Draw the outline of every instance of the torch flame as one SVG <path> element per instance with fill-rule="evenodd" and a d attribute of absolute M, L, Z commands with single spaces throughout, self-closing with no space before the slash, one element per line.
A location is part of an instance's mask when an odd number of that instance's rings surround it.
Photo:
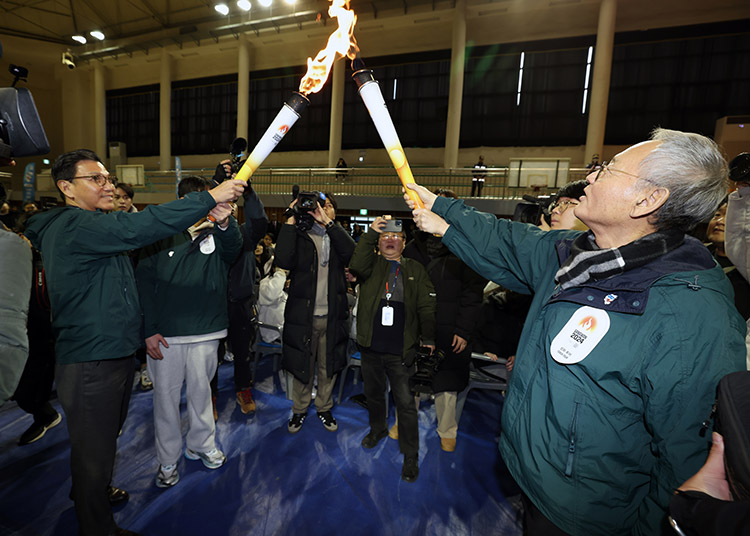
<path fill-rule="evenodd" d="M 353 32 L 357 19 L 355 12 L 349 9 L 349 0 L 331 0 L 332 3 L 328 10 L 329 17 L 338 19 L 338 28 L 330 35 L 326 47 L 319 52 L 314 59 L 308 57 L 307 61 L 308 69 L 299 86 L 299 92 L 306 95 L 320 91 L 328 78 L 332 65 L 337 58 L 345 56 L 350 59 L 354 59 L 359 50 Z"/>

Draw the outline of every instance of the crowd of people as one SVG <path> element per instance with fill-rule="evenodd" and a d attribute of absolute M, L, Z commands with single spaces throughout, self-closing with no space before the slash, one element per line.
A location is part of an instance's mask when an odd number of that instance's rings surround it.
<path fill-rule="evenodd" d="M 370 450 L 390 434 L 403 453 L 402 480 L 413 483 L 419 476 L 418 395 L 411 380 L 424 357 L 439 363 L 427 389 L 434 401 L 441 449 L 453 453 L 458 443 L 457 396 L 468 385 L 472 352 L 507 358 L 510 377 L 505 398 L 499 448 L 504 461 L 521 490 L 525 534 L 656 534 L 667 526 L 669 501 L 678 487 L 729 501 L 701 483 L 710 441 L 703 437 L 719 379 L 750 364 L 750 287 L 747 280 L 750 263 L 750 177 L 731 171 L 739 189 L 727 199 L 729 168 L 715 143 L 702 136 L 657 128 L 651 138 L 591 167 L 585 180 L 567 184 L 530 222 L 504 220 L 469 207 L 450 190 L 410 186 L 425 208 L 404 196 L 418 231 L 407 241 L 406 222 L 384 215 L 375 218 L 366 231 L 356 224 L 351 233 L 336 220 L 337 200 L 328 192 L 305 192 L 291 202 L 277 235 L 270 230 L 264 207 L 251 185 L 234 179 L 234 168 L 222 161 L 212 182 L 191 175 L 180 180 L 177 201 L 135 209 L 133 187 L 115 182 L 96 153 L 82 149 L 58 156 L 51 173 L 65 205 L 25 217 L 22 236 L 0 231 L 4 254 L 13 251 L 17 293 L 3 298 L 28 315 L 7 326 L 18 341 L 0 376 L 3 402 L 12 395 L 35 422 L 18 444 L 37 441 L 63 418 L 49 403 L 53 377 L 71 440 L 72 497 L 81 535 L 135 534 L 115 524 L 110 505 L 129 496 L 112 483 L 117 438 L 127 414 L 137 357 L 145 349 L 142 386 L 153 388 L 156 472 L 153 483 L 163 489 L 179 484 L 181 457 L 217 470 L 227 460 L 215 438 L 216 369 L 219 359 L 233 360 L 236 402 L 243 413 L 255 413 L 251 368 L 256 320 L 279 329 L 258 329 L 262 341 L 281 344 L 282 366 L 291 377 L 289 434 L 301 431 L 312 405 L 325 431 L 338 431 L 332 390 L 354 346 L 360 351 L 369 426 L 360 444 Z M 189 425 L 184 441 L 180 426 L 180 397 L 184 383 Z M 388 386 L 396 406 L 396 422 L 389 427 L 387 407 Z M 708 222 L 705 244 L 690 234 L 697 225 Z M 244 223 L 238 223 L 234 201 L 244 197 Z M 722 437 L 714 435 L 712 474 Z"/>

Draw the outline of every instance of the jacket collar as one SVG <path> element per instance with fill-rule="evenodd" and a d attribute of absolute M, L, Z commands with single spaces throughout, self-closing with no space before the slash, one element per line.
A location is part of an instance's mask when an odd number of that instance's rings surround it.
<path fill-rule="evenodd" d="M 685 272 L 705 271 L 715 267 L 716 263 L 710 253 L 699 240 L 686 235 L 683 245 L 644 266 L 636 268 L 610 278 L 571 288 L 563 292 L 557 287 L 548 302 L 567 301 L 622 313 L 642 314 L 647 304 L 650 289 L 656 281 L 667 275 Z M 569 238 L 555 242 L 556 249 L 561 266 L 570 254 L 570 245 L 574 239 Z M 702 288 L 700 276 L 695 276 L 692 280 L 684 279 L 675 279 L 675 281 L 684 283 L 689 288 L 696 291 Z"/>

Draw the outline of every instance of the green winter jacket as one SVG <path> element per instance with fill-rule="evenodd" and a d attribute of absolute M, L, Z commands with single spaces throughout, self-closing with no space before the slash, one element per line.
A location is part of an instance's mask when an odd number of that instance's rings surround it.
<path fill-rule="evenodd" d="M 187 231 L 168 237 L 142 249 L 136 271 L 136 280 L 143 312 L 146 338 L 158 333 L 165 337 L 191 336 L 212 333 L 228 328 L 227 289 L 229 268 L 242 250 L 243 240 L 236 219 L 230 217 L 228 227 L 223 231 L 215 226 L 193 241 Z"/>
<path fill-rule="evenodd" d="M 709 416 L 718 380 L 726 373 L 744 369 L 744 324 L 733 305 L 731 286 L 704 246 L 687 236 L 683 245 L 649 264 L 602 281 L 560 292 L 553 279 L 578 232 L 560 231 L 543 232 L 530 225 L 509 222 L 468 208 L 461 202 L 438 198 L 432 210 L 451 224 L 442 242 L 482 275 L 510 289 L 536 293 L 524 327 L 503 410 L 500 449 L 505 462 L 518 484 L 545 516 L 565 532 L 575 535 L 659 534 L 672 491 L 700 468 L 708 452 L 711 433 L 701 436 L 701 422 Z"/>
<path fill-rule="evenodd" d="M 405 315 L 403 361 L 406 366 L 411 366 L 421 340 L 422 344 L 435 344 L 435 316 L 436 306 L 435 291 L 427 273 L 421 263 L 412 259 L 401 257 L 401 269 L 403 274 Z M 371 347 L 373 326 L 390 270 L 390 263 L 376 252 L 379 234 L 371 230 L 362 235 L 356 247 L 349 266 L 351 272 L 356 275 L 360 286 L 357 310 L 357 342 L 364 347 Z"/>
<path fill-rule="evenodd" d="M 120 358 L 131 355 L 143 344 L 141 311 L 131 262 L 126 253 L 182 231 L 206 215 L 216 205 L 209 192 L 194 192 L 183 199 L 157 206 L 153 205 L 137 213 L 89 211 L 70 206 L 45 211 L 30 218 L 25 234 L 42 255 L 50 301 L 57 363 L 64 364 Z"/>

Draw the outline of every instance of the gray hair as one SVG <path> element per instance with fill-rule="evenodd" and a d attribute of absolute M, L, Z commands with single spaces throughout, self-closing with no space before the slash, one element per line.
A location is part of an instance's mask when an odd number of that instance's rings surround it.
<path fill-rule="evenodd" d="M 716 143 L 710 139 L 698 134 L 657 128 L 652 132 L 651 140 L 660 141 L 659 146 L 645 157 L 639 167 L 639 182 L 643 181 L 669 190 L 669 197 L 662 207 L 654 214 L 652 223 L 660 230 L 675 228 L 688 231 L 712 216 L 728 191 L 728 167 L 725 159 Z"/>

